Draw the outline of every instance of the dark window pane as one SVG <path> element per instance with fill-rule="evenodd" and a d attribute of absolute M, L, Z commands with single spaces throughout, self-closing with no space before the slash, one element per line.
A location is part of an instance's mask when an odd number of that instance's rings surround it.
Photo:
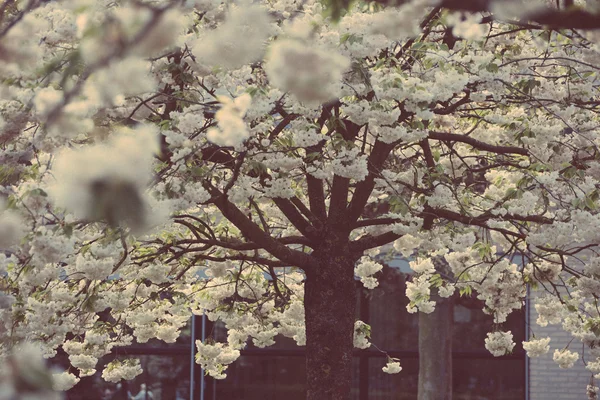
<path fill-rule="evenodd" d="M 471 400 L 475 399 L 496 400 L 508 400 L 523 399 L 525 395 L 524 368 L 524 360 L 500 359 L 482 359 L 478 360 L 468 359 L 453 359 L 453 383 L 454 387 L 453 396 L 453 400 Z"/>
<path fill-rule="evenodd" d="M 243 356 L 230 366 L 227 371 L 227 379 L 216 381 L 216 399 L 274 400 L 284 399 L 289 400 L 304 400 L 306 396 L 305 385 L 306 370 L 305 365 L 305 358 L 301 356 Z"/>
<path fill-rule="evenodd" d="M 96 374 L 92 376 L 83 378 L 76 386 L 67 392 L 66 400 L 126 400 L 132 398 L 136 400 L 188 400 L 190 383 L 190 355 L 172 356 L 142 355 L 135 357 L 140 359 L 142 368 L 144 372 L 133 380 L 128 382 L 116 383 L 105 382 L 101 377 L 101 372 L 106 364 L 116 358 L 112 356 L 107 356 L 101 359 L 98 365 Z"/>
<path fill-rule="evenodd" d="M 414 400 L 417 398 L 418 380 L 418 359 L 405 359 L 401 360 L 402 370 L 399 374 L 388 374 L 383 372 L 382 368 L 386 363 L 386 357 L 378 357 L 369 359 L 369 394 L 367 398 L 370 400 Z"/>
<path fill-rule="evenodd" d="M 366 296 L 369 302 L 369 315 L 368 322 L 372 328 L 372 342 L 382 349 L 395 350 L 416 350 L 418 346 L 418 314 L 410 314 L 406 309 L 408 302 L 406 295 L 405 275 L 392 268 L 384 267 L 379 278 L 379 286 L 372 290 L 368 290 Z"/>

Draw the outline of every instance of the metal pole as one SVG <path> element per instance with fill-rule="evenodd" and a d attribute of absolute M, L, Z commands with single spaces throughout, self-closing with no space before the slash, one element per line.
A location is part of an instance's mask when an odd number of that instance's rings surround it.
<path fill-rule="evenodd" d="M 196 316 L 192 315 L 191 320 L 191 346 L 190 351 L 191 349 L 190 364 L 190 400 L 194 400 L 194 379 L 195 357 L 195 317 Z"/>
<path fill-rule="evenodd" d="M 525 301 L 525 331 L 526 331 L 524 336 L 527 342 L 530 338 L 530 287 L 527 283 L 527 289 Z M 529 369 L 530 363 L 529 357 L 525 354 L 525 364 L 524 362 L 525 368 L 525 400 L 530 400 L 530 373 Z"/>
<path fill-rule="evenodd" d="M 203 368 L 201 369 L 200 384 L 200 400 L 204 400 L 205 398 L 205 380 L 204 378 L 205 372 Z M 206 338 L 206 315 L 204 311 L 202 316 L 201 333 L 201 339 L 203 344 Z"/>

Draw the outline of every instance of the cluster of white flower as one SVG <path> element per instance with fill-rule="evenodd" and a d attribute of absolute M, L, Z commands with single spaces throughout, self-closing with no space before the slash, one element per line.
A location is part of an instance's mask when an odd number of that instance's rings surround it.
<path fill-rule="evenodd" d="M 373 33 L 380 33 L 384 35 L 388 38 L 395 41 L 402 41 L 408 38 L 414 37 L 421 33 L 420 22 L 424 16 L 426 10 L 427 2 L 419 0 L 417 1 L 410 1 L 403 4 L 396 8 L 389 8 L 373 15 L 373 25 L 370 27 Z"/>
<path fill-rule="evenodd" d="M 548 353 L 550 349 L 549 343 L 551 338 L 547 337 L 549 338 L 532 339 L 528 341 L 524 341 L 522 344 L 524 349 L 527 353 L 528 357 L 538 357 Z"/>
<path fill-rule="evenodd" d="M 83 94 L 91 104 L 98 106 L 107 105 L 118 105 L 122 104 L 127 96 L 138 95 L 154 91 L 157 86 L 150 75 L 150 63 L 140 58 L 134 57 L 130 57 L 125 59 L 114 62 L 107 67 L 98 71 L 87 80 L 83 90 Z M 75 108 L 76 104 L 69 107 Z"/>
<path fill-rule="evenodd" d="M 588 397 L 588 400 L 596 400 L 598 399 L 598 395 L 600 391 L 600 388 L 596 386 L 590 385 L 588 385 L 586 389 L 586 393 Z"/>
<path fill-rule="evenodd" d="M 141 368 L 140 361 L 136 359 L 127 359 L 122 361 L 120 360 L 114 360 L 107 364 L 102 373 L 102 378 L 109 382 L 118 382 L 122 380 L 131 380 L 142 373 L 143 369 Z"/>
<path fill-rule="evenodd" d="M 415 272 L 419 274 L 431 274 L 435 272 L 435 267 L 431 259 L 427 258 L 419 258 L 421 259 L 414 260 L 409 262 L 410 268 Z"/>
<path fill-rule="evenodd" d="M 215 115 L 219 128 L 211 128 L 207 133 L 207 139 L 212 142 L 220 146 L 228 146 L 237 147 L 241 145 L 244 141 L 251 136 L 243 119 L 253 98 L 247 93 L 241 95 L 233 100 L 224 96 L 218 98 L 222 105 Z"/>
<path fill-rule="evenodd" d="M 353 343 L 355 348 L 365 349 L 371 346 L 371 344 L 369 341 L 371 334 L 371 326 L 359 320 L 354 323 L 354 330 Z"/>
<path fill-rule="evenodd" d="M 563 350 L 556 349 L 553 355 L 553 359 L 561 368 L 565 369 L 572 368 L 579 357 L 579 354 L 575 352 L 572 352 L 566 349 L 561 349 Z"/>
<path fill-rule="evenodd" d="M 488 351 L 496 357 L 502 356 L 511 353 L 515 345 L 511 331 L 505 332 L 497 331 L 499 332 L 489 332 L 485 341 L 485 346 Z"/>
<path fill-rule="evenodd" d="M 390 374 L 395 374 L 401 372 L 403 368 L 400 365 L 400 361 L 396 359 L 392 358 L 388 358 L 388 361 L 386 365 L 382 368 L 383 372 Z"/>
<path fill-rule="evenodd" d="M 431 286 L 430 279 L 431 275 L 427 274 L 423 274 L 416 277 L 411 281 L 406 282 L 406 294 L 410 302 L 407 306 L 407 311 L 410 313 L 414 313 L 418 311 L 428 314 L 434 311 L 435 307 L 435 302 L 430 300 Z"/>
<path fill-rule="evenodd" d="M 588 370 L 595 374 L 594 377 L 597 378 L 600 376 L 600 360 L 596 359 L 596 361 L 591 361 L 587 362 L 586 367 Z"/>
<path fill-rule="evenodd" d="M 368 174 L 367 161 L 367 157 L 360 154 L 360 150 L 356 147 L 351 149 L 342 149 L 333 161 L 331 165 L 333 171 L 336 175 L 360 181 L 364 180 Z"/>
<path fill-rule="evenodd" d="M 373 289 L 378 286 L 379 282 L 373 275 L 382 270 L 384 266 L 372 260 L 368 257 L 365 256 L 360 259 L 355 266 L 354 270 L 354 274 L 359 277 L 364 287 L 368 289 Z"/>
<path fill-rule="evenodd" d="M 563 318 L 564 312 L 564 307 L 561 303 L 559 299 L 549 296 L 540 296 L 535 301 L 535 309 L 538 313 L 538 317 L 536 321 L 537 324 L 543 327 L 547 326 L 549 324 L 557 324 L 561 322 Z"/>
<path fill-rule="evenodd" d="M 198 340 L 196 343 L 197 349 L 196 358 L 196 362 L 202 366 L 206 373 L 215 379 L 223 379 L 226 377 L 225 372 L 228 366 L 240 357 L 240 351 L 220 343 L 213 343 L 215 344 L 203 343 Z"/>
<path fill-rule="evenodd" d="M 71 373 L 65 371 L 65 372 L 53 374 L 52 379 L 53 377 L 53 386 L 54 390 L 59 391 L 65 391 L 70 389 L 76 385 L 81 379 Z"/>
<path fill-rule="evenodd" d="M 264 187 L 264 196 L 272 198 L 290 198 L 294 196 L 295 192 L 290 185 L 290 181 L 285 178 L 276 178 L 268 180 L 268 186 Z"/>

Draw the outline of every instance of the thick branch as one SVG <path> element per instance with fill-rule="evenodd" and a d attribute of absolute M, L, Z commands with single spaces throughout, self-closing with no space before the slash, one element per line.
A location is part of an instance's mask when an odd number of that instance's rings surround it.
<path fill-rule="evenodd" d="M 275 139 L 283 130 L 284 128 L 288 126 L 290 122 L 299 117 L 299 115 L 297 114 L 289 114 L 285 116 L 271 132 L 269 135 L 269 140 L 271 141 Z"/>
<path fill-rule="evenodd" d="M 344 228 L 340 225 L 342 222 L 346 223 L 347 201 L 349 189 L 349 178 L 342 177 L 338 175 L 334 175 L 329 209 L 328 224 L 334 228 Z"/>
<path fill-rule="evenodd" d="M 528 150 L 523 148 L 510 146 L 499 146 L 486 143 L 465 135 L 440 132 L 430 131 L 428 137 L 431 139 L 442 141 L 459 142 L 468 144 L 477 149 L 480 150 L 501 154 L 518 154 L 526 156 L 529 155 Z"/>
<path fill-rule="evenodd" d="M 307 192 L 309 199 L 310 208 L 312 212 L 320 221 L 325 222 L 327 215 L 325 201 L 325 197 L 323 185 L 323 181 L 307 173 L 306 176 L 307 188 Z"/>
<path fill-rule="evenodd" d="M 354 226 L 354 229 L 362 227 L 380 225 L 388 225 L 393 224 L 397 222 L 400 222 L 400 220 L 392 218 L 374 218 L 372 219 L 365 219 L 357 221 Z"/>
<path fill-rule="evenodd" d="M 291 265 L 296 265 L 305 270 L 310 269 L 313 262 L 312 258 L 307 254 L 297 250 L 291 249 L 276 240 L 261 229 L 257 224 L 252 221 L 233 204 L 226 197 L 223 193 L 209 183 L 204 181 L 205 189 L 211 194 L 213 203 L 230 222 L 236 226 L 247 239 L 251 240 L 273 255 L 275 257 Z"/>
<path fill-rule="evenodd" d="M 555 221 L 549 218 L 535 215 L 531 216 L 526 216 L 507 214 L 503 216 L 497 215 L 497 216 L 487 213 L 474 217 L 465 215 L 444 209 L 437 208 L 433 208 L 426 206 L 422 216 L 434 217 L 451 221 L 459 222 L 466 225 L 471 225 L 478 226 L 497 231 L 512 236 L 520 238 L 524 238 L 523 234 L 514 232 L 500 228 L 491 228 L 486 224 L 490 220 L 503 220 L 510 221 L 533 222 L 541 224 L 551 224 Z"/>
<path fill-rule="evenodd" d="M 211 240 L 201 239 L 192 241 L 191 243 L 198 243 L 221 247 L 221 248 L 240 251 L 248 251 L 261 249 L 263 247 L 253 242 L 248 242 L 228 240 Z M 311 246 L 311 242 L 302 236 L 291 236 L 282 238 L 275 239 L 280 243 L 284 245 L 296 244 L 300 245 Z"/>
<path fill-rule="evenodd" d="M 352 224 L 360 218 L 371 194 L 375 186 L 375 179 L 380 173 L 383 166 L 394 146 L 393 144 L 388 144 L 378 141 L 377 140 L 368 158 L 368 169 L 369 173 L 365 179 L 357 184 L 348 211 L 350 223 Z"/>
<path fill-rule="evenodd" d="M 428 171 L 428 174 L 432 174 L 435 170 L 435 160 L 432 153 L 431 148 L 427 139 L 422 139 L 419 144 L 423 151 L 424 156 Z M 430 230 L 433 225 L 433 216 L 429 215 L 426 215 L 422 218 L 424 219 L 423 224 L 423 230 Z"/>
<path fill-rule="evenodd" d="M 548 8 L 541 8 L 541 10 L 530 13 L 522 18 L 520 22 L 535 22 L 549 27 L 555 29 L 600 29 L 600 16 L 580 9 L 572 9 L 560 10 Z M 475 12 L 487 12 L 491 11 L 492 0 L 442 0 L 438 5 L 448 9 Z"/>
<path fill-rule="evenodd" d="M 350 250 L 353 252 L 361 253 L 369 249 L 379 247 L 387 244 L 393 242 L 402 236 L 393 232 L 387 232 L 382 234 L 374 236 L 369 235 L 361 238 L 357 240 L 350 242 Z"/>
<path fill-rule="evenodd" d="M 307 172 L 305 175 L 307 184 L 307 196 L 308 194 L 310 208 L 313 214 L 323 223 L 327 220 L 327 214 L 325 200 L 324 185 L 323 180 L 317 178 Z M 311 146 L 306 149 L 306 154 L 309 155 L 313 153 L 321 154 L 323 147 L 323 142 L 314 146 Z"/>
<path fill-rule="evenodd" d="M 321 228 L 321 222 L 313 212 L 303 203 L 301 199 L 294 195 L 290 200 L 294 205 L 308 220 L 317 230 Z"/>
<path fill-rule="evenodd" d="M 439 109 L 434 109 L 433 112 L 438 115 L 448 115 L 454 112 L 461 106 L 469 102 L 470 100 L 470 94 L 467 90 L 467 92 L 464 97 L 454 103 L 451 104 L 443 108 Z"/>
<path fill-rule="evenodd" d="M 282 198 L 273 198 L 273 201 L 275 204 L 290 222 L 306 237 L 315 239 L 315 229 L 311 225 L 302 215 L 290 200 Z"/>

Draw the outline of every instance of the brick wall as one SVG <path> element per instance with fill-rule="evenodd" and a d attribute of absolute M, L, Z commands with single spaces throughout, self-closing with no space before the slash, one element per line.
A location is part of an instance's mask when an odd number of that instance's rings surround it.
<path fill-rule="evenodd" d="M 571 339 L 570 335 L 562 330 L 561 325 L 549 325 L 545 327 L 541 327 L 536 324 L 537 314 L 531 300 L 530 315 L 530 327 L 537 337 L 551 337 L 549 353 L 543 356 L 529 359 L 530 382 L 529 386 L 530 400 L 587 400 L 586 389 L 590 379 L 591 373 L 585 369 L 581 357 L 582 343 L 575 339 L 568 348 L 572 351 L 579 351 L 580 358 L 572 369 L 561 369 L 552 359 L 554 350 L 565 347 Z"/>

